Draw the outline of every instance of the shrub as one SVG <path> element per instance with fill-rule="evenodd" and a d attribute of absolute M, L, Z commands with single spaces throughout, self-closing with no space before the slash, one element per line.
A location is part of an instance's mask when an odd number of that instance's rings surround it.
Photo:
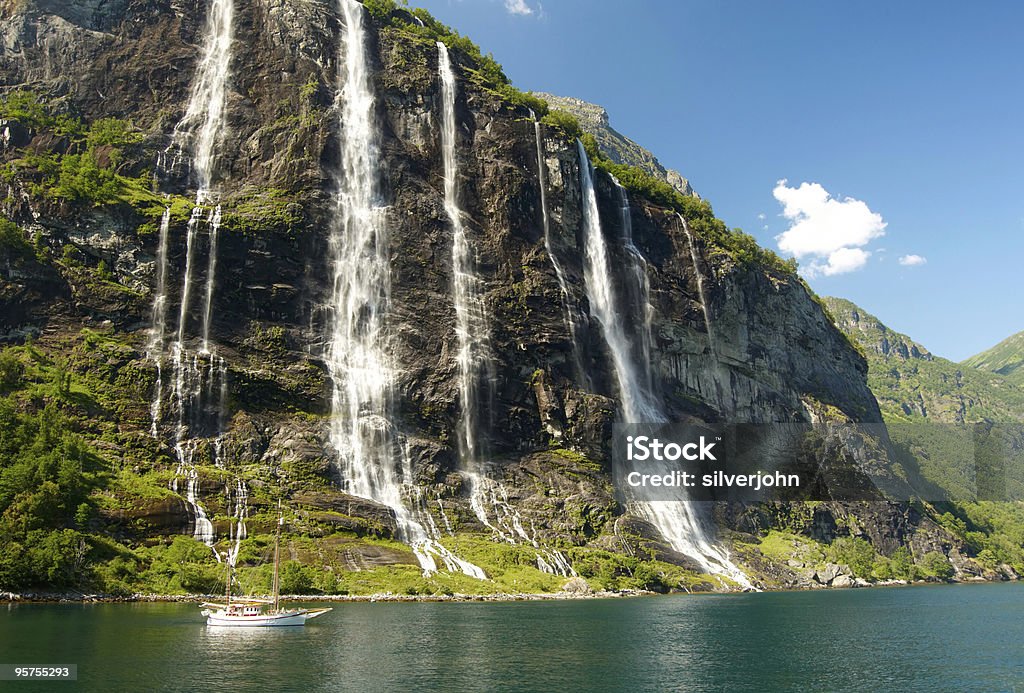
<path fill-rule="evenodd" d="M 549 126 L 560 129 L 568 139 L 578 139 L 583 136 L 583 132 L 578 120 L 575 116 L 563 110 L 549 110 L 548 113 L 541 118 L 541 122 Z"/>
<path fill-rule="evenodd" d="M 954 570 L 947 558 L 943 553 L 936 551 L 925 553 L 920 565 L 926 575 L 933 576 L 943 580 L 951 578 L 954 574 Z"/>
<path fill-rule="evenodd" d="M 862 538 L 840 537 L 833 541 L 827 552 L 828 558 L 835 563 L 848 565 L 855 576 L 866 579 L 870 577 L 875 564 L 875 552 L 871 544 Z"/>
<path fill-rule="evenodd" d="M 916 572 L 912 554 L 907 547 L 901 546 L 895 550 L 890 559 L 892 577 L 897 579 L 910 580 L 914 579 Z"/>
<path fill-rule="evenodd" d="M 0 216 L 0 257 L 6 257 L 14 261 L 24 260 L 33 256 L 33 249 L 21 230 L 16 224 L 5 217 Z"/>
<path fill-rule="evenodd" d="M 7 393 L 17 389 L 21 386 L 24 373 L 24 366 L 20 360 L 12 350 L 6 350 L 0 353 L 0 393 Z"/>

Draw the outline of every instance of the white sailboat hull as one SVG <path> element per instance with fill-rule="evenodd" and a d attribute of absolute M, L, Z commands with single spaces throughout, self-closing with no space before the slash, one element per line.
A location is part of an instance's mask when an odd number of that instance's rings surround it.
<path fill-rule="evenodd" d="M 242 616 L 209 614 L 207 618 L 207 626 L 233 627 L 263 627 L 286 626 L 303 626 L 307 619 L 307 613 L 303 612 L 295 613 L 288 612 L 280 614 L 249 616 Z"/>
<path fill-rule="evenodd" d="M 289 626 L 303 626 L 306 621 L 321 615 L 331 610 L 330 608 L 312 610 L 304 609 L 283 611 L 275 613 L 227 613 L 222 609 L 208 609 L 202 613 L 207 616 L 207 625 L 219 627 L 266 627 Z"/>

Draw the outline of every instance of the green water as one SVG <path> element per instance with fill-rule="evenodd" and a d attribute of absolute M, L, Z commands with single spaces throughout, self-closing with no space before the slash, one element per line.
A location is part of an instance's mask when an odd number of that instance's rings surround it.
<path fill-rule="evenodd" d="M 0 607 L 0 663 L 78 664 L 78 683 L 0 683 L 3 690 L 176 691 L 410 691 L 414 690 L 533 691 L 775 691 L 1024 691 L 1024 583 L 713 596 L 681 596 L 565 602 L 406 604 L 380 603 L 337 604 L 334 611 L 302 628 L 243 630 L 206 629 L 197 607 L 177 604 L 27 605 Z"/>

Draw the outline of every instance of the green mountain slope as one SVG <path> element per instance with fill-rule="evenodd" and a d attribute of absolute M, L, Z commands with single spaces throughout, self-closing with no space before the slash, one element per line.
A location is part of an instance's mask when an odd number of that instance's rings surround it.
<path fill-rule="evenodd" d="M 868 385 L 874 393 L 887 422 L 973 423 L 984 420 L 999 422 L 1024 422 L 1024 389 L 1015 382 L 1015 378 L 976 368 L 971 368 L 934 355 L 909 337 L 890 329 L 877 318 L 847 300 L 827 296 L 824 300 L 835 319 L 838 327 L 864 349 L 869 365 Z"/>
<path fill-rule="evenodd" d="M 1009 337 L 993 347 L 962 361 L 962 365 L 996 373 L 1014 378 L 1018 382 L 1024 385 L 1024 330 Z"/>
<path fill-rule="evenodd" d="M 968 553 L 987 569 L 1009 564 L 1019 575 L 1024 567 L 1024 502 L 997 502 L 998 497 L 1019 498 L 1024 494 L 1024 481 L 1021 477 L 1020 451 L 1024 449 L 1024 388 L 1020 384 L 1024 369 L 1005 375 L 956 363 L 936 356 L 904 334 L 893 331 L 874 316 L 846 300 L 829 297 L 824 299 L 839 328 L 863 350 L 869 364 L 868 383 L 882 410 L 894 448 L 915 489 L 933 502 L 925 504 L 927 514 L 962 541 Z M 1012 338 L 971 360 L 1001 367 L 1010 362 Z M 994 450 L 1006 460 L 1001 477 L 994 477 L 975 464 L 989 457 Z M 979 424 L 972 426 L 948 426 L 943 424 Z"/>

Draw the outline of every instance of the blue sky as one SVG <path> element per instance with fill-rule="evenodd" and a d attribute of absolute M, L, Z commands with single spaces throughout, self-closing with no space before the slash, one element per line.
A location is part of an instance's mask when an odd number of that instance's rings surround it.
<path fill-rule="evenodd" d="M 805 274 L 818 294 L 847 297 L 940 355 L 958 361 L 1024 329 L 1024 255 L 1024 41 L 1024 3 L 876 2 L 669 0 L 412 0 L 492 53 L 518 87 L 578 97 L 607 107 L 613 127 L 650 149 L 668 167 L 680 170 L 727 224 L 754 234 L 765 247 L 796 251 Z"/>

